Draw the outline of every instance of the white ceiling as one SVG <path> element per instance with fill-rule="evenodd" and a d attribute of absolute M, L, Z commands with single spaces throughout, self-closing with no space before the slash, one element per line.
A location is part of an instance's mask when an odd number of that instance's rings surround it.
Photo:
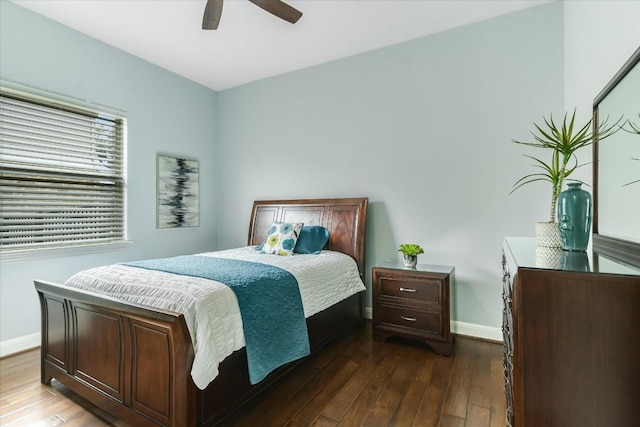
<path fill-rule="evenodd" d="M 15 3 L 102 41 L 215 90 L 222 90 L 253 81 L 420 37 L 544 3 L 550 0 L 326 0 L 291 0 L 286 2 L 304 13 L 302 18 L 293 25 L 272 15 L 246 0 L 225 0 L 219 29 L 213 32 L 200 29 L 206 0 L 11 0 Z"/>

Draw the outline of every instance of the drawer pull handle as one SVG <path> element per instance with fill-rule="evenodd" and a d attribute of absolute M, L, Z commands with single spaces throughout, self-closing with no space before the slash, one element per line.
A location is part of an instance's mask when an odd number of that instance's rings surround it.
<path fill-rule="evenodd" d="M 417 320 L 417 319 L 413 317 L 399 316 L 404 320 L 414 322 Z"/>
<path fill-rule="evenodd" d="M 398 289 L 402 292 L 416 293 L 416 289 L 409 288 L 405 288 L 401 287 Z"/>

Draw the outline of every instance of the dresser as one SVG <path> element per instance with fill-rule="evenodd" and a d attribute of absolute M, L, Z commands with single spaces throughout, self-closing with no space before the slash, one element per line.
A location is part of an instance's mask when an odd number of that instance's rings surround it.
<path fill-rule="evenodd" d="M 386 262 L 372 268 L 373 296 L 373 339 L 382 341 L 392 335 L 421 340 L 429 345 L 438 353 L 451 356 L 453 349 L 453 337 L 450 331 L 450 291 L 455 282 L 454 267 L 446 266 L 418 264 L 415 268 L 406 268 L 402 263 Z"/>
<path fill-rule="evenodd" d="M 507 424 L 516 427 L 629 427 L 639 425 L 640 415 L 640 271 L 595 253 L 576 253 L 537 247 L 534 238 L 507 237 L 503 244 L 503 318 L 505 390 L 507 397 Z"/>

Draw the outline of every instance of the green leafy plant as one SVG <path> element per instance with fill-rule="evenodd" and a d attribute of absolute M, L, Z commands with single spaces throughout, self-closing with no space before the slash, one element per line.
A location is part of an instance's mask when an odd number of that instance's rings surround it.
<path fill-rule="evenodd" d="M 420 254 L 423 254 L 424 252 L 423 248 L 417 244 L 412 244 L 404 243 L 399 245 L 398 252 L 400 252 L 404 254 L 405 255 L 412 256 L 416 256 Z"/>
<path fill-rule="evenodd" d="M 551 114 L 549 118 L 543 117 L 544 126 L 534 123 L 537 133 L 532 131 L 533 142 L 512 140 L 513 143 L 551 150 L 551 160 L 548 162 L 529 155 L 524 155 L 536 162 L 534 166 L 543 170 L 538 173 L 529 174 L 516 181 L 510 194 L 519 188 L 532 182 L 545 181 L 551 183 L 552 193 L 550 208 L 550 222 L 556 223 L 556 207 L 557 199 L 562 189 L 564 181 L 579 167 L 575 152 L 581 148 L 588 146 L 594 142 L 594 133 L 592 129 L 592 119 L 578 129 L 575 125 L 575 118 L 576 112 L 575 109 L 569 121 L 566 112 L 560 126 L 556 124 Z M 600 124 L 598 132 L 595 136 L 600 141 L 609 137 L 620 129 L 618 125 L 622 118 L 609 127 L 606 120 Z"/>

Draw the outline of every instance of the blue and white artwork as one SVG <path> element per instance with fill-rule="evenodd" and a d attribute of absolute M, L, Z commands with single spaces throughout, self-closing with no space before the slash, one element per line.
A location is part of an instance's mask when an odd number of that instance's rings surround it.
<path fill-rule="evenodd" d="M 157 159 L 157 228 L 171 228 L 199 226 L 199 164 L 197 160 L 191 160 L 158 154 Z"/>

